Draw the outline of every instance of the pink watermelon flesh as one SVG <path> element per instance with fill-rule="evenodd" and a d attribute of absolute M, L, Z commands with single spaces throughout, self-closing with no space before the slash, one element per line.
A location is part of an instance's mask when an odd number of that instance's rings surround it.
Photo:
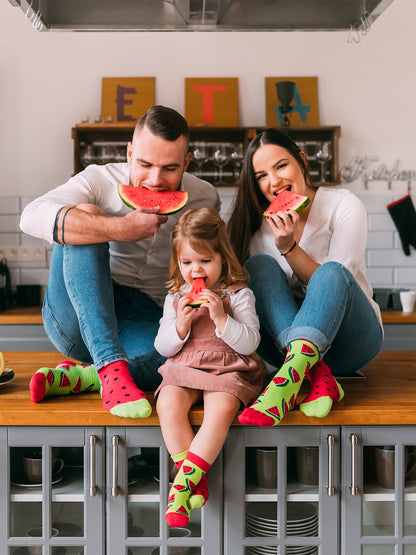
<path fill-rule="evenodd" d="M 284 190 L 278 194 L 266 210 L 263 215 L 266 216 L 270 214 L 275 214 L 280 211 L 281 212 L 288 212 L 291 208 L 297 212 L 302 211 L 305 207 L 309 205 L 311 201 L 307 196 L 299 195 L 288 190 Z"/>
<path fill-rule="evenodd" d="M 200 307 L 202 303 L 207 302 L 199 298 L 200 294 L 205 288 L 205 283 L 204 278 L 200 277 L 194 279 L 193 285 L 191 290 L 188 294 L 190 301 L 186 304 L 195 308 Z"/>
<path fill-rule="evenodd" d="M 160 208 L 158 214 L 163 215 L 171 214 L 179 211 L 188 203 L 188 191 L 172 191 L 168 190 L 160 191 L 152 191 L 144 187 L 136 187 L 128 185 L 123 185 L 119 184 L 118 189 L 119 195 L 125 204 L 131 208 L 135 209 L 142 208 L 153 208 L 158 206 Z"/>

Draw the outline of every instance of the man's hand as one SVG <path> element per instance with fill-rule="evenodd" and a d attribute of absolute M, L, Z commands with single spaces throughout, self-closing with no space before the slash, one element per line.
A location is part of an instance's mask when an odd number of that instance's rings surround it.
<path fill-rule="evenodd" d="M 122 235 L 116 240 L 123 241 L 132 242 L 152 237 L 156 233 L 157 233 L 161 225 L 167 222 L 167 216 L 157 214 L 159 207 L 144 209 L 137 209 L 119 219 L 122 221 L 117 223 L 118 232 Z"/>

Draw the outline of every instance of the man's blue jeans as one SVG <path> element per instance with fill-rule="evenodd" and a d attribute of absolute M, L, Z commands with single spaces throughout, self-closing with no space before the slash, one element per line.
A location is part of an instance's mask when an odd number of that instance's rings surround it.
<path fill-rule="evenodd" d="M 285 274 L 276 260 L 268 255 L 258 254 L 251 257 L 245 264 L 250 275 L 249 285 L 256 296 L 256 308 L 261 324 L 261 343 L 257 352 L 267 362 L 275 367 L 280 367 L 288 344 L 295 339 L 307 339 L 318 348 L 321 359 L 325 356 L 325 361 L 331 369 L 334 375 L 341 376 L 351 375 L 372 360 L 379 353 L 383 340 L 383 330 L 368 299 L 349 271 L 338 262 L 328 262 L 320 266 L 314 273 L 309 281 L 304 300 L 294 298 Z"/>
<path fill-rule="evenodd" d="M 97 371 L 107 364 L 119 360 L 128 360 L 131 376 L 142 390 L 155 389 L 162 379 L 157 370 L 165 360 L 154 348 L 154 341 L 162 314 L 162 309 L 148 296 L 135 288 L 117 285 L 112 281 L 109 262 L 109 247 L 107 243 L 88 245 L 56 245 L 53 249 L 50 272 L 42 313 L 46 333 L 57 349 L 65 355 L 87 364 L 93 364 Z"/>

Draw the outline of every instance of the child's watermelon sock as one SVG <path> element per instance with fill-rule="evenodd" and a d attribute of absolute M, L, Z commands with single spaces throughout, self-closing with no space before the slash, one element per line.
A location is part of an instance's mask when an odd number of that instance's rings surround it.
<path fill-rule="evenodd" d="M 62 362 L 55 368 L 41 368 L 32 376 L 29 386 L 31 394 L 31 400 L 34 402 L 41 402 L 45 396 L 66 395 L 89 391 L 99 391 L 100 387 L 100 381 L 94 366 L 84 366 L 68 360 Z"/>
<path fill-rule="evenodd" d="M 196 509 L 200 508 L 205 505 L 205 504 L 209 498 L 209 494 L 206 474 L 203 474 L 200 481 L 196 486 L 191 495 L 189 499 L 189 503 L 190 509 Z M 184 452 L 176 455 L 172 455 L 171 457 L 179 471 L 188 453 L 187 451 Z"/>
<path fill-rule="evenodd" d="M 326 416 L 330 412 L 333 403 L 341 400 L 344 396 L 344 392 L 341 386 L 333 376 L 330 369 L 322 359 L 311 368 L 312 377 L 311 382 L 311 391 L 300 405 L 300 410 L 307 416 L 322 418 Z"/>
<path fill-rule="evenodd" d="M 264 427 L 277 425 L 286 414 L 293 409 L 296 403 L 296 398 L 306 373 L 319 358 L 318 351 L 314 344 L 306 340 L 294 340 L 289 345 L 286 357 L 282 366 L 270 383 L 253 404 L 245 409 L 240 415 L 238 419 L 242 424 L 264 426 Z"/>
<path fill-rule="evenodd" d="M 109 364 L 99 370 L 98 374 L 101 381 L 101 393 L 103 401 L 103 407 L 112 414 L 122 417 L 141 418 L 146 418 L 151 415 L 152 410 L 151 406 L 144 394 L 135 384 L 129 370 L 127 361 L 121 360 Z"/>
<path fill-rule="evenodd" d="M 189 452 L 181 467 L 175 479 L 169 494 L 165 518 L 170 527 L 182 527 L 188 524 L 190 516 L 190 508 L 189 500 L 192 493 L 204 474 L 209 470 L 210 465 L 200 457 L 192 452 Z"/>

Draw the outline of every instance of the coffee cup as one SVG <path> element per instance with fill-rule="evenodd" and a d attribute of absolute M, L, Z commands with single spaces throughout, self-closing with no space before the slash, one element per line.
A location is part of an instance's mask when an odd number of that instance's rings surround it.
<path fill-rule="evenodd" d="M 315 446 L 307 447 L 296 447 L 296 464 L 299 484 L 308 485 L 319 485 L 319 447 Z"/>
<path fill-rule="evenodd" d="M 400 294 L 400 299 L 402 307 L 402 311 L 405 313 L 409 313 L 413 312 L 415 308 L 416 298 L 416 292 L 414 291 L 401 291 Z"/>
<path fill-rule="evenodd" d="M 191 536 L 191 531 L 187 528 L 178 527 L 174 528 L 169 528 L 169 537 L 182 537 L 182 538 Z M 184 555 L 191 552 L 192 548 L 191 547 L 175 546 L 169 546 L 168 551 L 169 555 Z"/>
<path fill-rule="evenodd" d="M 41 538 L 43 529 L 42 526 L 37 526 L 32 528 L 27 531 L 26 536 L 33 538 Z M 42 555 L 42 546 L 38 545 L 39 546 L 28 546 L 27 549 L 29 554 L 32 555 Z M 58 530 L 55 528 L 51 528 L 51 537 L 54 537 L 58 535 Z"/>
<path fill-rule="evenodd" d="M 271 489 L 277 488 L 277 448 L 256 448 L 256 473 L 257 483 L 260 488 Z"/>
<path fill-rule="evenodd" d="M 42 455 L 39 453 L 32 453 L 31 455 L 23 457 L 23 469 L 26 479 L 31 483 L 42 483 Z M 60 474 L 64 466 L 64 461 L 60 458 L 54 458 L 52 462 L 52 475 L 56 476 Z"/>
<path fill-rule="evenodd" d="M 377 483 L 383 488 L 388 489 L 395 489 L 395 450 L 394 446 L 382 446 L 375 448 L 375 467 Z M 416 480 L 416 453 L 413 446 L 405 448 L 405 481 L 412 481 Z"/>

